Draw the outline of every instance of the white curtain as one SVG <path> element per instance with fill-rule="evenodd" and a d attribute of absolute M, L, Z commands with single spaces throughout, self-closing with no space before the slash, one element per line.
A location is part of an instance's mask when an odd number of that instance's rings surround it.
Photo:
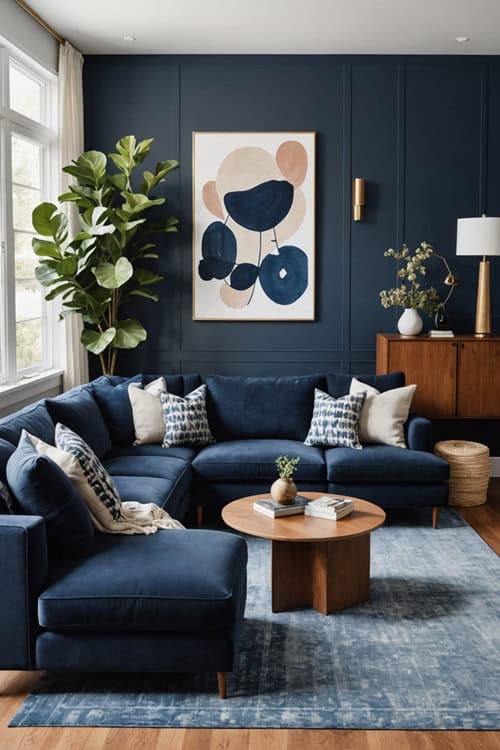
<path fill-rule="evenodd" d="M 60 48 L 59 57 L 59 128 L 60 150 L 60 167 L 65 166 L 78 157 L 84 150 L 83 91 L 82 73 L 83 56 L 66 41 Z M 82 323 L 80 315 L 72 315 L 65 318 L 65 345 L 64 386 L 66 390 L 89 380 L 87 352 L 80 342 Z M 73 203 L 66 203 L 64 208 L 67 212 L 71 234 L 76 233 L 79 227 L 77 208 Z M 60 188 L 62 193 L 67 191 L 72 178 L 61 171 Z"/>

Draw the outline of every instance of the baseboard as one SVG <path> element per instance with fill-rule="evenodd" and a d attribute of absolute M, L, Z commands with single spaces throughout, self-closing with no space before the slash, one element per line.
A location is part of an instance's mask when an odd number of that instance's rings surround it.
<path fill-rule="evenodd" d="M 490 457 L 490 476 L 493 477 L 500 477 L 500 457 Z"/>

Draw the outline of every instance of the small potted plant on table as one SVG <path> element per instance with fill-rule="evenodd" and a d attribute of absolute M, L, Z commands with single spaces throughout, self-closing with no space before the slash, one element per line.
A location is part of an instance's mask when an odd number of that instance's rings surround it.
<path fill-rule="evenodd" d="M 278 470 L 278 479 L 271 485 L 271 497 L 277 502 L 284 505 L 292 504 L 297 496 L 297 488 L 292 478 L 300 461 L 300 457 L 289 457 L 285 455 L 277 458 L 276 463 Z"/>

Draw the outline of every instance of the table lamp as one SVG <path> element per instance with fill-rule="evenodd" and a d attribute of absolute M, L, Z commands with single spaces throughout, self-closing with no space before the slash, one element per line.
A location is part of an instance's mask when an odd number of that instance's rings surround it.
<path fill-rule="evenodd" d="M 486 336 L 491 333 L 490 284 L 490 263 L 486 256 L 500 256 L 500 217 L 488 217 L 484 215 L 480 217 L 457 219 L 457 239 L 456 254 L 460 256 L 469 256 L 476 255 L 483 256 L 479 266 L 478 284 L 475 323 L 475 335 L 479 337 Z"/>

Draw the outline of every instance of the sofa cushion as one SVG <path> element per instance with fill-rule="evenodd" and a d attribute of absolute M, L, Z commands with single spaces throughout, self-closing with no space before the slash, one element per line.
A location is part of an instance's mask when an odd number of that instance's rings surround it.
<path fill-rule="evenodd" d="M 14 445 L 18 444 L 23 429 L 32 434 L 49 443 L 53 443 L 55 427 L 54 423 L 43 401 L 38 401 L 9 416 L 0 419 L 0 437 Z"/>
<path fill-rule="evenodd" d="M 382 375 L 354 375 L 339 373 L 331 373 L 327 375 L 327 389 L 329 394 L 337 398 L 349 394 L 352 378 L 355 377 L 361 382 L 377 388 L 381 393 L 391 389 L 403 387 L 405 384 L 405 376 L 403 372 L 393 372 Z"/>
<path fill-rule="evenodd" d="M 252 440 L 238 440 L 215 444 L 202 449 L 193 462 L 193 468 L 198 476 L 210 481 L 224 481 L 264 479 L 270 482 L 277 478 L 276 458 L 282 455 L 297 456 L 301 459 L 294 476 L 296 481 L 324 481 L 326 472 L 323 451 L 315 447 L 306 446 L 302 442 L 279 439 L 254 439 Z"/>
<path fill-rule="evenodd" d="M 47 408 L 54 422 L 63 424 L 78 435 L 86 442 L 99 458 L 107 453 L 112 446 L 110 435 L 100 410 L 91 392 L 85 388 L 72 395 L 66 394 L 56 399 L 46 399 Z"/>
<path fill-rule="evenodd" d="M 229 377 L 210 374 L 206 379 L 208 389 L 207 406 L 210 427 L 216 440 L 257 439 L 277 438 L 301 441 L 305 439 L 312 418 L 315 388 L 325 389 L 325 378 L 319 375 L 295 377 L 290 376 L 257 378 L 251 377 Z"/>
<path fill-rule="evenodd" d="M 328 482 L 343 482 L 410 483 L 424 484 L 428 483 L 445 482 L 449 475 L 449 468 L 447 463 L 431 453 L 381 445 L 366 445 L 361 452 L 346 448 L 338 448 L 326 450 L 325 455 Z"/>
<path fill-rule="evenodd" d="M 177 518 L 176 511 L 182 499 L 190 489 L 192 473 L 190 467 L 184 464 L 184 470 L 180 472 L 176 478 L 170 479 L 155 477 L 113 476 L 113 480 L 123 502 L 130 501 L 145 503 L 154 503 L 160 507 L 166 509 L 173 517 Z"/>
<path fill-rule="evenodd" d="M 131 378 L 117 378 L 113 376 L 102 376 L 92 383 L 93 394 L 102 413 L 113 445 L 126 444 L 132 444 L 135 436 L 133 419 L 131 406 L 128 394 L 128 385 L 132 383 L 142 383 L 142 375 L 138 374 Z"/>
<path fill-rule="evenodd" d="M 40 455 L 27 432 L 23 432 L 17 448 L 8 461 L 7 470 L 9 485 L 23 513 L 41 516 L 45 519 L 49 549 L 57 554 L 72 555 L 81 555 L 88 554 L 92 546 L 94 535 L 90 514 L 83 500 L 72 482 L 58 466 L 51 459 L 44 455 Z"/>
<path fill-rule="evenodd" d="M 236 609 L 240 598 L 237 593 L 246 566 L 247 554 L 245 541 L 237 535 L 213 531 L 175 529 L 149 536 L 97 536 L 92 555 L 76 564 L 62 563 L 51 566 L 51 581 L 39 598 L 38 611 L 40 626 L 57 631 L 207 631 L 232 626 L 240 615 Z"/>
<path fill-rule="evenodd" d="M 113 447 L 110 452 L 106 455 L 106 459 L 118 457 L 135 456 L 155 456 L 179 458 L 187 462 L 191 462 L 197 454 L 198 450 L 191 446 L 178 446 L 166 448 L 160 445 L 148 444 L 138 446 L 131 445 L 127 446 L 122 445 Z"/>
<path fill-rule="evenodd" d="M 168 479 L 174 479 L 178 477 L 180 473 L 186 470 L 186 462 L 179 458 L 156 456 L 117 456 L 113 457 L 107 457 L 102 459 L 102 464 L 111 476 L 158 477 Z"/>

